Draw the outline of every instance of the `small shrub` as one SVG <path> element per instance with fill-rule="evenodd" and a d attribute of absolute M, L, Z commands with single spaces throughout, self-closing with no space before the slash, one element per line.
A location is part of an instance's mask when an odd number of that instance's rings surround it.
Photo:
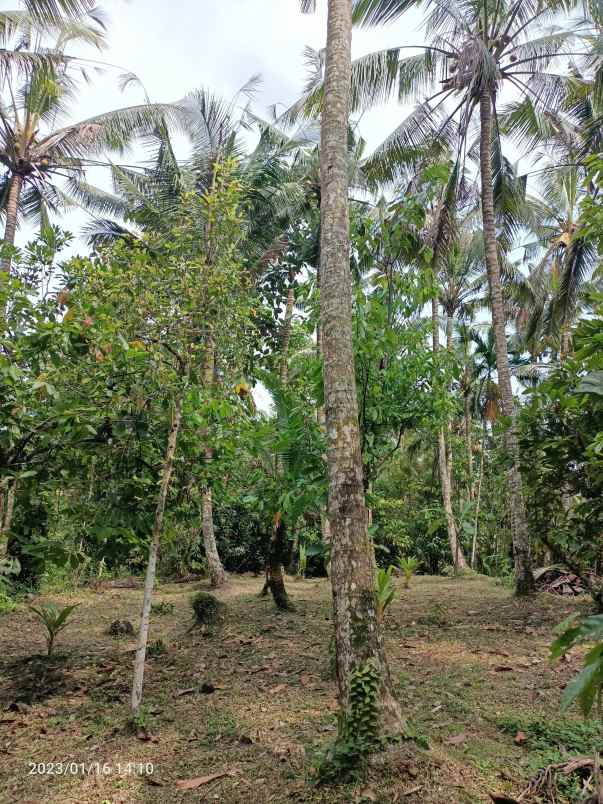
<path fill-rule="evenodd" d="M 116 620 L 109 626 L 108 633 L 115 638 L 134 636 L 134 628 L 131 622 L 127 620 Z"/>
<path fill-rule="evenodd" d="M 171 602 L 161 601 L 156 603 L 152 603 L 151 608 L 151 613 L 161 615 L 161 616 L 173 614 L 174 610 L 174 604 Z"/>
<path fill-rule="evenodd" d="M 425 625 L 444 627 L 450 624 L 445 606 L 440 603 L 433 603 L 426 615 L 419 618 L 418 622 Z"/>
<path fill-rule="evenodd" d="M 195 616 L 196 622 L 200 625 L 212 626 L 217 624 L 223 619 L 225 606 L 212 595 L 207 593 L 200 592 L 194 596 L 191 603 Z"/>
<path fill-rule="evenodd" d="M 419 564 L 419 562 L 416 558 L 410 557 L 400 559 L 399 564 L 404 576 L 404 585 L 405 589 L 409 589 L 411 579 Z"/>
<path fill-rule="evenodd" d="M 30 610 L 37 616 L 46 629 L 46 633 L 45 637 L 47 646 L 47 655 L 51 657 L 55 640 L 58 634 L 67 627 L 69 617 L 80 604 L 76 604 L 60 609 L 55 603 L 48 603 L 39 607 L 29 606 Z"/>
<path fill-rule="evenodd" d="M 9 613 L 15 609 L 17 605 L 14 599 L 6 592 L 0 588 L 0 615 Z"/>
<path fill-rule="evenodd" d="M 167 647 L 162 639 L 158 639 L 153 642 L 149 643 L 147 650 L 147 655 L 151 658 L 156 658 L 165 655 L 167 652 Z"/>

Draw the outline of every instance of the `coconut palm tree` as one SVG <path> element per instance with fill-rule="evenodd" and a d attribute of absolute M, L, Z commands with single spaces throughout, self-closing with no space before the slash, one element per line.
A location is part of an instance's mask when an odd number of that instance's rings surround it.
<path fill-rule="evenodd" d="M 331 576 L 333 592 L 337 675 L 344 729 L 354 712 L 349 689 L 356 673 L 365 672 L 377 674 L 380 693 L 381 724 L 400 728 L 400 711 L 392 693 L 382 636 L 376 614 L 374 555 L 368 532 L 368 519 L 365 505 L 353 350 L 348 192 L 349 188 L 347 135 L 350 106 L 352 0 L 329 0 L 324 80 L 324 101 L 321 120 L 321 232 L 320 255 L 321 327 L 324 371 L 327 454 L 329 482 L 328 503 L 331 532 Z M 315 7 L 313 0 L 302 0 L 302 10 L 309 11 Z"/>
<path fill-rule="evenodd" d="M 102 46 L 103 30 L 93 23 L 81 22 L 60 26 L 55 48 L 48 53 L 39 34 L 33 54 L 41 57 L 32 61 L 24 71 L 17 65 L 5 72 L 0 111 L 0 161 L 6 170 L 0 181 L 0 208 L 5 216 L 4 244 L 14 245 L 17 226 L 21 218 L 37 219 L 47 223 L 49 214 L 70 204 L 70 192 L 76 194 L 88 166 L 102 164 L 99 160 L 105 151 L 122 151 L 134 138 L 152 130 L 160 119 L 176 116 L 176 107 L 167 104 L 141 105 L 114 110 L 76 123 L 57 124 L 66 117 L 79 89 L 78 79 L 82 74 L 82 65 L 64 54 L 66 47 L 75 40 Z M 4 256 L 0 268 L 5 271 L 10 271 L 11 260 L 10 253 Z"/>
<path fill-rule="evenodd" d="M 61 21 L 64 17 L 70 17 L 77 18 L 82 16 L 91 10 L 95 5 L 94 0 L 25 0 L 26 7 L 32 18 L 44 23 Z"/>
<path fill-rule="evenodd" d="M 532 261 L 528 277 L 519 275 L 515 284 L 516 317 L 520 330 L 534 355 L 551 348 L 563 359 L 571 350 L 571 329 L 577 315 L 583 310 L 599 257 L 593 244 L 583 238 L 579 225 L 580 205 L 589 192 L 586 180 L 587 170 L 584 160 L 592 150 L 600 147 L 600 121 L 595 112 L 597 100 L 591 86 L 575 72 L 562 108 L 541 113 L 528 97 L 507 106 L 502 117 L 505 130 L 533 156 L 539 166 L 538 196 L 530 204 L 530 227 L 535 238 L 524 245 L 524 259 Z"/>
<path fill-rule="evenodd" d="M 413 5 L 424 9 L 431 44 L 420 47 L 420 53 L 400 59 L 402 49 L 392 49 L 365 57 L 357 63 L 355 73 L 359 102 L 388 97 L 396 87 L 401 100 L 424 96 L 430 88 L 440 85 L 385 142 L 375 155 L 375 159 L 394 162 L 406 153 L 419 151 L 423 144 L 458 132 L 461 145 L 457 156 L 464 161 L 466 146 L 476 122 L 478 131 L 482 218 L 493 325 L 496 339 L 497 366 L 502 408 L 511 423 L 506 433 L 506 443 L 511 462 L 507 475 L 518 595 L 533 591 L 529 539 L 518 458 L 518 443 L 514 424 L 515 408 L 506 344 L 506 321 L 502 290 L 495 210 L 493 159 L 498 149 L 497 101 L 506 85 L 522 96 L 529 96 L 537 108 L 547 108 L 559 103 L 568 80 L 554 71 L 556 59 L 576 47 L 576 32 L 570 27 L 554 27 L 563 5 L 554 1 L 543 5 L 535 0 L 501 0 L 493 4 L 485 0 L 440 2 L 436 0 L 355 0 L 355 19 L 364 24 L 392 23 Z"/>

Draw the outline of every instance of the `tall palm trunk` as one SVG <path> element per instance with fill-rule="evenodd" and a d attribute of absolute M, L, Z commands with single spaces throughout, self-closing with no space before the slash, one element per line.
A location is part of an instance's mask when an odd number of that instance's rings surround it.
<path fill-rule="evenodd" d="M 177 398 L 163 462 L 162 477 L 156 507 L 155 516 L 144 587 L 143 602 L 134 669 L 134 674 L 131 695 L 131 709 L 134 716 L 138 714 L 142 699 L 145 663 L 149 629 L 152 596 L 155 583 L 157 560 L 162 532 L 165 509 L 172 473 L 182 415 L 182 397 Z"/>
<path fill-rule="evenodd" d="M 451 476 L 444 428 L 441 427 L 438 434 L 438 469 L 439 473 L 443 506 L 446 518 L 448 539 L 453 562 L 455 569 L 467 569 L 467 564 L 461 546 L 459 542 L 452 503 Z M 439 351 L 439 338 L 438 305 L 437 299 L 435 295 L 432 299 L 432 346 L 434 354 Z"/>
<path fill-rule="evenodd" d="M 486 425 L 484 420 L 483 429 L 483 435 L 481 445 L 481 450 L 480 461 L 477 484 L 475 495 L 472 494 L 476 501 L 475 514 L 475 520 L 471 556 L 471 568 L 475 569 L 477 558 L 477 545 L 479 529 L 479 519 L 481 500 L 481 494 L 484 471 L 485 454 L 486 444 Z"/>
<path fill-rule="evenodd" d="M 16 233 L 18 215 L 18 211 L 23 183 L 23 177 L 16 173 L 11 177 L 6 208 L 6 218 L 4 240 L 4 244 L 14 245 Z M 0 264 L 0 270 L 9 274 L 12 261 L 11 257 L 5 257 Z"/>
<path fill-rule="evenodd" d="M 281 351 L 280 380 L 282 385 L 286 386 L 288 382 L 288 373 L 289 347 L 291 335 L 295 300 L 295 289 L 293 283 L 293 272 L 289 271 L 289 284 L 281 342 Z"/>
<path fill-rule="evenodd" d="M 480 161 L 482 208 L 485 254 L 491 302 L 493 331 L 495 339 L 498 383 L 500 389 L 503 414 L 511 421 L 505 435 L 506 449 L 512 464 L 507 472 L 508 501 L 512 532 L 516 578 L 516 593 L 521 596 L 534 592 L 534 581 L 532 573 L 530 545 L 519 460 L 519 448 L 516 430 L 515 409 L 508 358 L 506 334 L 506 319 L 503 302 L 496 234 L 491 156 L 493 113 L 492 98 L 489 89 L 483 88 L 480 97 Z"/>
<path fill-rule="evenodd" d="M 292 608 L 286 589 L 284 569 L 285 563 L 293 559 L 293 551 L 288 549 L 288 538 L 286 526 L 282 519 L 281 512 L 276 512 L 274 520 L 274 526 L 268 549 L 268 554 L 266 566 L 266 580 L 262 594 L 266 594 L 269 589 L 272 593 L 275 604 L 278 608 L 284 610 Z M 281 335 L 280 378 L 281 385 L 284 389 L 288 383 L 288 371 L 289 347 L 292 325 L 295 297 L 292 272 L 289 272 L 289 285 L 286 306 Z M 284 470 L 282 458 L 277 455 L 276 464 L 276 470 L 279 476 L 283 476 Z"/>
<path fill-rule="evenodd" d="M 320 514 L 321 524 L 321 532 L 323 544 L 329 553 L 329 557 L 325 563 L 325 570 L 328 577 L 330 577 L 331 569 L 330 553 L 331 543 L 331 530 L 328 516 L 328 512 L 325 506 L 321 506 Z M 322 329 L 319 316 L 316 328 L 316 355 L 319 362 L 323 362 L 323 346 Z M 319 405 L 317 409 L 317 422 L 322 433 L 326 433 L 326 419 L 324 405 Z M 320 278 L 321 276 L 320 267 L 317 267 L 317 284 L 320 292 Z M 327 456 L 323 453 L 322 459 L 327 465 Z"/>
<path fill-rule="evenodd" d="M 329 0 L 323 110 L 321 132 L 321 317 L 324 360 L 325 404 L 329 482 L 329 518 L 331 529 L 331 572 L 334 612 L 337 676 L 340 702 L 343 712 L 342 724 L 347 723 L 351 712 L 350 685 L 355 673 L 373 668 L 379 679 L 379 723 L 385 727 L 397 729 L 401 726 L 400 709 L 393 695 L 381 631 L 376 612 L 374 558 L 373 547 L 369 537 L 363 487 L 363 470 L 360 444 L 352 333 L 352 323 L 348 194 L 348 126 L 351 74 L 352 0 Z"/>
<path fill-rule="evenodd" d="M 472 429 L 471 400 L 469 394 L 466 393 L 463 400 L 464 412 L 464 430 L 467 460 L 467 498 L 470 503 L 473 499 L 473 448 Z"/>
<path fill-rule="evenodd" d="M 209 479 L 202 490 L 202 530 L 205 555 L 207 560 L 211 587 L 218 588 L 226 583 L 227 577 L 220 558 L 216 543 L 213 516 L 213 499 L 211 485 Z M 213 339 L 210 335 L 207 340 L 203 370 L 204 385 L 206 390 L 210 389 L 214 381 L 215 355 L 215 347 Z M 211 446 L 205 446 L 205 462 L 209 466 L 213 459 L 213 450 Z"/>

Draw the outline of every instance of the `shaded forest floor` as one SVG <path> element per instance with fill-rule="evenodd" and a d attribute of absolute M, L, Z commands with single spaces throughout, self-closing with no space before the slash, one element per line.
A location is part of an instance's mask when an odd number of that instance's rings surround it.
<path fill-rule="evenodd" d="M 151 641 L 163 641 L 148 662 L 145 683 L 146 722 L 137 734 L 126 729 L 134 640 L 111 638 L 106 629 L 114 619 L 139 620 L 140 589 L 87 590 L 51 599 L 80 604 L 69 627 L 58 638 L 56 659 L 44 660 L 43 630 L 25 606 L 0 618 L 0 802 L 103 804 L 134 802 L 222 802 L 226 804 L 276 802 L 396 802 L 449 804 L 491 801 L 490 793 L 517 795 L 539 766 L 560 757 L 588 731 L 576 715 L 557 719 L 562 688 L 580 666 L 578 655 L 552 669 L 547 660 L 553 627 L 573 610 L 586 608 L 589 602 L 542 595 L 528 602 L 514 600 L 509 590 L 487 578 L 416 578 L 408 592 L 398 580 L 398 593 L 388 615 L 386 630 L 391 668 L 401 702 L 418 739 L 390 750 L 362 783 L 331 788 L 314 786 L 312 772 L 316 754 L 335 734 L 335 686 L 329 676 L 330 592 L 327 580 L 289 580 L 289 589 L 296 606 L 294 613 L 276 614 L 270 598 L 258 598 L 262 578 L 231 577 L 228 587 L 217 595 L 228 605 L 225 623 L 212 636 L 192 628 L 190 598 L 203 584 L 161 584 L 155 599 L 174 606 L 152 616 Z M 77 762 L 78 772 L 65 775 L 30 773 L 30 763 Z M 193 790 L 180 791 L 175 782 L 216 773 L 228 773 Z M 140 775 L 138 763 L 152 763 L 153 771 Z"/>

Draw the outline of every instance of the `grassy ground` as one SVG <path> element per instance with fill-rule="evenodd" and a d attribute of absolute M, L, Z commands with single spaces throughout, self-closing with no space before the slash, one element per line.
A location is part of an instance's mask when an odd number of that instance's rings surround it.
<path fill-rule="evenodd" d="M 258 598 L 261 578 L 235 577 L 219 596 L 227 605 L 227 617 L 220 631 L 210 636 L 191 628 L 190 598 L 200 584 L 161 585 L 155 599 L 174 606 L 152 616 L 151 641 L 162 640 L 167 649 L 148 660 L 145 683 L 146 720 L 137 734 L 127 730 L 128 696 L 133 658 L 134 639 L 114 639 L 105 633 L 112 620 L 128 618 L 136 625 L 142 596 L 139 589 L 106 589 L 52 597 L 64 603 L 81 602 L 68 629 L 59 636 L 55 661 L 41 659 L 44 647 L 42 629 L 25 607 L 0 618 L 0 801 L 14 803 L 223 802 L 227 804 L 275 802 L 394 802 L 446 804 L 491 801 L 489 793 L 516 795 L 540 764 L 562 755 L 582 728 L 578 719 L 566 718 L 561 736 L 554 734 L 561 689 L 580 664 L 577 656 L 552 669 L 547 662 L 552 627 L 584 602 L 542 595 L 528 602 L 514 600 L 507 589 L 483 577 L 451 579 L 425 577 L 414 579 L 411 591 L 400 590 L 388 616 L 386 631 L 391 668 L 402 705 L 419 739 L 389 751 L 361 783 L 333 788 L 315 787 L 312 774 L 314 755 L 335 735 L 335 687 L 329 676 L 330 596 L 328 581 L 289 581 L 289 589 L 297 607 L 293 613 L 277 614 L 269 598 Z M 177 789 L 177 781 L 225 772 L 229 773 L 188 792 Z M 61 776 L 49 763 L 75 763 Z M 32 772 L 33 763 L 42 764 L 44 773 Z"/>

